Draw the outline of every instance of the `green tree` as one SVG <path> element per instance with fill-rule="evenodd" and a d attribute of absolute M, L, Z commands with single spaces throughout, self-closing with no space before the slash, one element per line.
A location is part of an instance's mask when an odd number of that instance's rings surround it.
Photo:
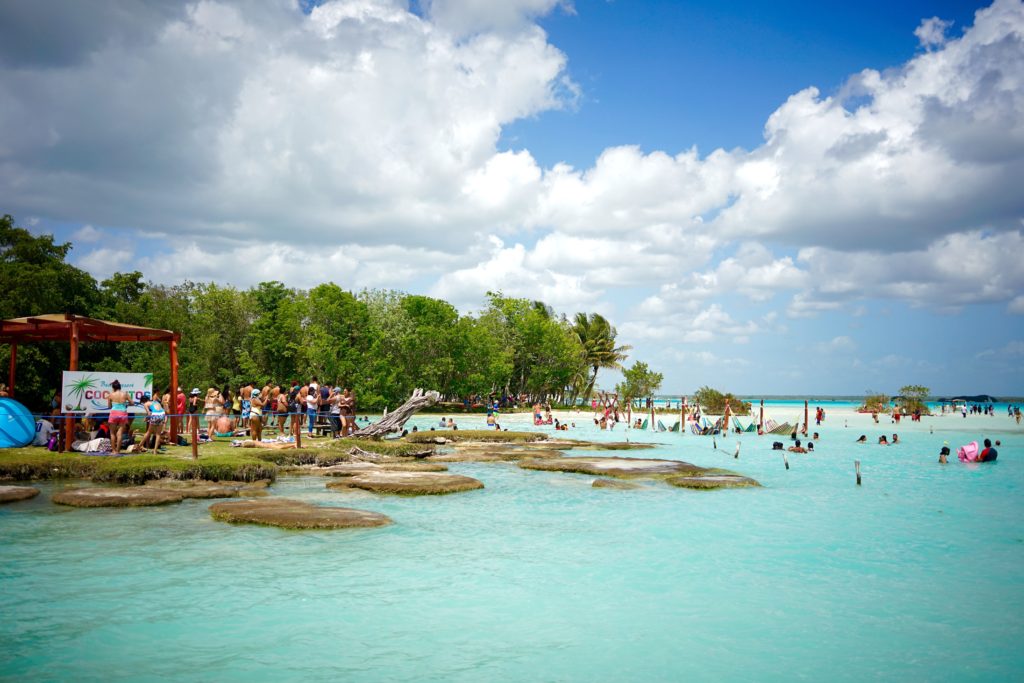
<path fill-rule="evenodd" d="M 918 411 L 924 415 L 930 415 L 930 411 L 926 403 L 927 399 L 930 394 L 930 388 L 919 385 L 905 385 L 900 390 L 900 396 L 895 399 L 898 406 L 904 411 L 911 414 Z"/>
<path fill-rule="evenodd" d="M 589 398 L 593 390 L 600 369 L 621 369 L 621 362 L 628 357 L 626 352 L 630 350 L 630 346 L 616 346 L 617 331 L 604 317 L 596 313 L 589 314 L 577 313 L 572 328 L 581 347 L 585 364 L 591 369 L 592 373 L 587 377 L 586 384 L 578 395 L 585 399 Z"/>
<path fill-rule="evenodd" d="M 239 366 L 246 379 L 261 383 L 272 380 L 284 382 L 297 376 L 300 368 L 298 363 L 302 341 L 302 315 L 304 307 L 303 295 L 277 281 L 262 282 L 249 292 L 254 318 L 240 352 Z"/>
<path fill-rule="evenodd" d="M 101 298 L 95 278 L 65 261 L 71 247 L 71 243 L 56 243 L 50 235 L 34 236 L 27 230 L 15 226 L 13 216 L 3 215 L 0 219 L 0 299 L 0 319 L 65 312 L 91 316 Z M 18 350 L 17 397 L 33 410 L 46 405 L 59 385 L 61 374 L 68 366 L 68 343 L 46 342 L 21 346 Z M 11 349 L 3 344 L 0 348 L 0 367 L 7 368 Z M 83 366 L 87 363 L 93 350 L 83 344 Z"/>
<path fill-rule="evenodd" d="M 726 402 L 728 399 L 732 415 L 744 415 L 749 414 L 752 404 L 743 401 L 730 392 L 723 392 L 707 386 L 703 386 L 694 393 L 693 401 L 702 408 L 704 412 L 712 414 L 723 414 Z"/>
<path fill-rule="evenodd" d="M 300 364 L 306 374 L 319 376 L 324 382 L 335 382 L 353 387 L 363 371 L 369 340 L 368 334 L 369 314 L 366 304 L 334 283 L 319 285 L 310 290 L 305 298 L 306 311 L 304 317 L 306 322 L 301 345 Z"/>
<path fill-rule="evenodd" d="M 891 403 L 891 399 L 887 394 L 874 392 L 873 390 L 868 390 L 863 404 L 858 408 L 858 412 L 888 412 Z"/>
<path fill-rule="evenodd" d="M 636 399 L 651 397 L 660 389 L 663 379 L 663 374 L 650 370 L 647 364 L 641 361 L 635 361 L 631 367 L 623 370 L 623 382 L 616 385 L 616 391 L 624 403 L 628 403 Z"/>

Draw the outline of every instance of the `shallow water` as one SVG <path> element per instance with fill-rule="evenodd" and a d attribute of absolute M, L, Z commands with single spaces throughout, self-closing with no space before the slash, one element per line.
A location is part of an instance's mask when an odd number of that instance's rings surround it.
<path fill-rule="evenodd" d="M 461 464 L 450 469 L 484 480 L 487 489 L 444 497 L 395 498 L 326 490 L 322 478 L 281 478 L 272 494 L 384 512 L 396 521 L 391 527 L 357 531 L 293 532 L 212 522 L 208 500 L 135 510 L 73 509 L 50 504 L 51 484 L 34 500 L 0 507 L 2 618 L 0 622 L 0 676 L 20 679 L 461 681 L 788 680 L 861 680 L 878 677 L 908 680 L 1021 679 L 1024 667 L 1024 530 L 1021 525 L 1024 432 L 1004 418 L 971 418 L 964 424 L 949 417 L 900 428 L 901 446 L 853 445 L 862 429 L 825 422 L 815 455 L 789 454 L 790 471 L 770 443 L 780 437 L 742 436 L 739 460 L 733 457 L 738 439 L 630 431 L 630 440 L 662 442 L 656 450 L 629 452 L 633 457 L 665 457 L 736 470 L 762 481 L 763 489 L 697 492 L 656 485 L 633 491 L 592 489 L 592 476 L 524 471 L 511 464 Z M 940 466 L 934 461 L 944 438 L 954 446 L 981 436 L 980 429 L 1004 441 L 997 464 Z M 583 413 L 570 437 L 622 440 L 626 432 L 597 432 Z M 864 485 L 855 486 L 853 459 L 861 460 Z M 895 429 L 883 424 L 868 433 L 872 440 Z M 519 427 L 526 418 L 505 415 L 506 426 Z M 460 418 L 466 429 L 482 418 Z M 437 418 L 419 418 L 421 429 Z"/>

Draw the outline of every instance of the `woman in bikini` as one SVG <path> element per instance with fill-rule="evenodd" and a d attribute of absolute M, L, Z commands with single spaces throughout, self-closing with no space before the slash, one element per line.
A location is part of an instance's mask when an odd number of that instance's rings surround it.
<path fill-rule="evenodd" d="M 121 384 L 115 379 L 111 384 L 112 390 L 108 396 L 109 420 L 109 425 L 111 432 L 112 449 L 114 454 L 119 454 L 122 441 L 122 436 L 130 421 L 128 413 L 128 407 L 132 402 L 130 395 L 121 389 Z"/>
<path fill-rule="evenodd" d="M 212 433 L 216 419 L 223 408 L 223 399 L 219 391 L 213 387 L 209 387 L 204 402 L 203 410 L 207 427 L 208 433 Z"/>
<path fill-rule="evenodd" d="M 152 435 L 153 440 L 153 454 L 157 454 L 166 419 L 166 412 L 159 398 L 155 397 L 151 397 L 148 392 L 143 395 L 143 405 L 147 413 L 146 421 L 147 429 L 142 441 L 143 447 Z"/>
<path fill-rule="evenodd" d="M 264 402 L 261 393 L 258 389 L 253 389 L 250 398 L 250 418 L 249 422 L 250 428 L 250 434 L 253 441 L 258 442 L 262 441 L 262 428 L 263 410 Z"/>

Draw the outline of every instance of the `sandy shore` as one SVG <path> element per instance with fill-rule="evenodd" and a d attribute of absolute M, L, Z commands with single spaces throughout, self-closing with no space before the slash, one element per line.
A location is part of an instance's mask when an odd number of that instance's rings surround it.
<path fill-rule="evenodd" d="M 822 431 L 848 430 L 856 433 L 855 437 L 864 434 L 874 441 L 881 434 L 921 432 L 976 432 L 980 434 L 1024 434 L 1024 423 L 1019 425 L 1004 413 L 997 412 L 994 416 L 968 414 L 965 419 L 959 414 L 938 414 L 922 417 L 920 422 L 914 422 L 908 416 L 896 424 L 889 415 L 879 414 L 876 425 L 870 414 L 858 413 L 853 407 L 826 407 L 825 421 L 819 426 L 815 425 L 815 407 L 812 403 L 809 410 L 810 432 Z M 765 420 L 773 419 L 780 424 L 784 422 L 803 422 L 803 409 L 795 410 L 790 407 L 780 409 L 765 407 Z M 561 422 L 592 423 L 595 414 L 588 409 L 553 411 L 553 416 Z M 513 424 L 532 424 L 532 416 L 527 413 L 501 415 L 502 426 L 509 427 Z M 680 418 L 678 412 L 671 413 L 659 412 L 656 417 L 669 427 Z M 737 416 L 744 427 L 752 420 L 757 421 L 757 406 L 751 416 Z M 649 413 L 633 412 L 633 420 L 649 418 Z M 722 416 L 707 414 L 707 419 L 713 422 Z M 620 423 L 615 430 L 621 429 L 625 426 Z"/>

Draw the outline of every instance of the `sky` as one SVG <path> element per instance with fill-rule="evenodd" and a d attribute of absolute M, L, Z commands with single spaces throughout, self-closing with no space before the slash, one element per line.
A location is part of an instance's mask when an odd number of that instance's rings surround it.
<path fill-rule="evenodd" d="M 489 290 L 546 302 L 560 313 L 599 312 L 611 320 L 631 355 L 664 374 L 663 392 L 683 395 L 704 384 L 743 395 L 856 395 L 922 383 L 936 393 L 1024 395 L 1024 5 L 1020 0 L 844 3 L 557 0 L 386 0 L 219 2 L 17 0 L 0 4 L 0 209 L 34 232 L 74 243 L 70 260 L 98 278 L 138 269 L 152 282 L 211 281 L 243 287 L 271 279 L 302 288 L 330 280 L 348 289 L 388 288 L 445 298 L 467 314 L 481 307 Z M 606 373 L 598 383 L 611 389 L 616 374 Z"/>

